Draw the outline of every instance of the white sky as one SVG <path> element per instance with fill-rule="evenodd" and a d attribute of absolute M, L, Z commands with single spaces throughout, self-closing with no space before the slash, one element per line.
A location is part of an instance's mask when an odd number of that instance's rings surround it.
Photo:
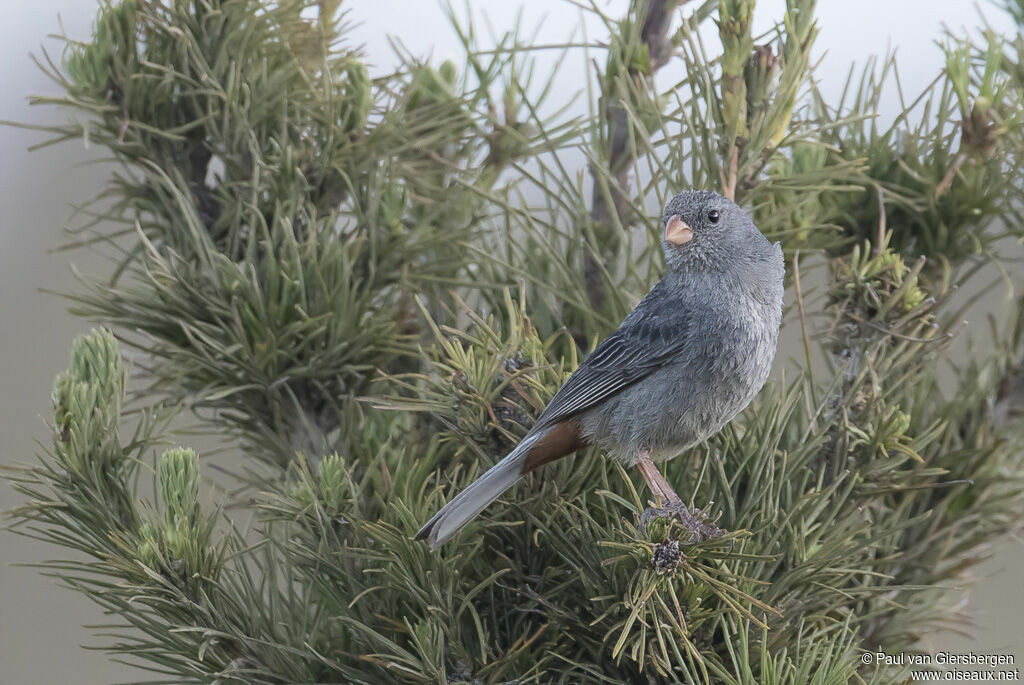
<path fill-rule="evenodd" d="M 1006 36 L 1015 29 L 1008 16 L 991 3 L 979 4 L 966 0 L 819 0 L 817 10 L 819 32 L 814 51 L 815 59 L 823 58 L 817 73 L 825 95 L 837 98 L 852 62 L 862 64 L 868 56 L 896 49 L 901 79 L 908 92 L 917 93 L 936 76 L 943 64 L 943 53 L 934 41 L 941 37 L 943 25 L 961 33 L 979 25 L 979 12 L 983 11 L 990 24 Z M 345 2 L 349 19 L 358 27 L 357 36 L 365 45 L 369 61 L 382 72 L 396 65 L 387 35 L 398 36 L 413 55 L 432 56 L 438 62 L 450 57 L 459 62 L 460 47 L 438 3 L 427 0 L 375 0 L 371 2 Z M 461 16 L 469 3 L 478 18 L 486 17 L 497 32 L 508 30 L 518 19 L 526 34 L 537 31 L 537 43 L 555 44 L 582 38 L 581 24 L 591 42 L 604 39 L 607 33 L 598 18 L 570 3 L 553 0 L 480 0 L 465 4 L 456 2 Z M 770 30 L 783 15 L 785 0 L 760 0 L 755 16 L 754 35 Z M 582 52 L 561 67 L 566 81 L 580 83 L 584 75 Z M 598 1 L 598 5 L 611 17 L 622 16 L 629 0 Z M 705 43 L 710 49 L 716 44 L 715 27 L 708 23 Z M 539 60 L 557 60 L 558 52 L 540 53 Z M 486 21 L 477 21 L 481 38 L 488 35 Z M 690 7 L 699 6 L 698 0 L 691 0 Z"/>

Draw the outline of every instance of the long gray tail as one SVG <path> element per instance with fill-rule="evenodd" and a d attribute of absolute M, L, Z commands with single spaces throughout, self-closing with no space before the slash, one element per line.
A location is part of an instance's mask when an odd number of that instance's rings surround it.
<path fill-rule="evenodd" d="M 436 513 L 417 533 L 416 539 L 427 538 L 431 550 L 436 549 L 452 537 L 487 506 L 513 485 L 523 476 L 522 469 L 530 449 L 542 435 L 529 435 L 509 454 L 478 478 Z"/>

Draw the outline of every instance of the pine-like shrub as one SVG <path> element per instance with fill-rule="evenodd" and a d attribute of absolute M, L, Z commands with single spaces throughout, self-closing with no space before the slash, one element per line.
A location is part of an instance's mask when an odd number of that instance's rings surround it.
<path fill-rule="evenodd" d="M 68 295 L 76 312 L 103 326 L 74 342 L 70 367 L 55 384 L 53 434 L 35 464 L 8 473 L 26 503 L 13 514 L 13 529 L 73 552 L 48 570 L 97 603 L 118 624 L 103 630 L 109 652 L 174 683 L 889 683 L 905 676 L 898 668 L 864 666 L 861 650 L 913 651 L 924 633 L 958 619 L 945 592 L 1021 519 L 1024 432 L 1018 416 L 1024 347 L 1020 299 L 968 355 L 956 337 L 973 302 L 958 295 L 959 286 L 1011 266 L 1006 237 L 1021 237 L 1024 38 L 945 35 L 946 69 L 890 123 L 878 116 L 881 101 L 898 91 L 893 60 L 870 62 L 839 103 L 825 100 L 811 76 L 815 0 L 789 0 L 774 33 L 751 35 L 752 0 L 633 0 L 625 17 L 602 16 L 608 33 L 585 48 L 600 68 L 579 95 L 553 88 L 527 38 L 513 31 L 481 49 L 475 27 L 451 13 L 465 59 L 434 64 L 404 55 L 397 72 L 372 78 L 337 0 L 125 0 L 101 4 L 93 37 L 41 62 L 66 94 L 38 101 L 69 113 L 47 142 L 82 141 L 108 150 L 118 169 L 73 232 L 72 244 L 108 253 L 115 266 Z M 731 533 L 691 546 L 667 523 L 636 527 L 647 498 L 641 480 L 589 449 L 529 476 L 436 554 L 411 536 L 438 507 L 512 447 L 581 359 L 661 274 L 658 208 L 683 187 L 712 187 L 741 203 L 787 254 L 787 340 L 775 376 L 749 409 L 710 442 L 667 463 L 666 477 Z M 167 423 L 177 413 L 238 447 L 237 489 L 209 496 L 203 461 Z M 721 49 L 703 44 L 697 28 L 716 24 Z M 588 116 L 563 107 L 575 97 L 591 98 Z M 579 44 L 566 44 L 564 59 L 582 55 Z M 1024 5 L 1008 7 L 1024 27 Z"/>

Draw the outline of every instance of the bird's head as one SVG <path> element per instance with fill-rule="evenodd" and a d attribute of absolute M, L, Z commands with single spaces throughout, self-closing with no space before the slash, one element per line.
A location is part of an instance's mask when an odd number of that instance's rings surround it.
<path fill-rule="evenodd" d="M 695 269 L 725 270 L 734 264 L 746 262 L 769 247 L 769 243 L 754 225 L 747 213 L 732 201 L 714 192 L 705 190 L 681 191 L 666 204 L 662 218 L 663 239 L 662 243 L 668 266 L 672 270 Z"/>

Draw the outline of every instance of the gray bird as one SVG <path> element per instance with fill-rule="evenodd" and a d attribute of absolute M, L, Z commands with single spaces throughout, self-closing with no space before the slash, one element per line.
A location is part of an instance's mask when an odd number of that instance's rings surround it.
<path fill-rule="evenodd" d="M 662 215 L 667 272 L 608 338 L 602 341 L 558 391 L 518 446 L 437 512 L 420 530 L 416 539 L 427 538 L 433 550 L 448 540 L 490 503 L 529 472 L 585 446 L 598 445 L 611 458 L 638 467 L 652 493 L 666 508 L 648 510 L 645 514 L 677 516 L 698 540 L 721 532 L 689 510 L 654 465 L 716 434 L 722 427 L 747 406 L 766 382 L 775 355 L 782 311 L 784 263 L 780 244 L 769 242 L 739 205 L 711 191 L 685 191 L 669 200 Z"/>

